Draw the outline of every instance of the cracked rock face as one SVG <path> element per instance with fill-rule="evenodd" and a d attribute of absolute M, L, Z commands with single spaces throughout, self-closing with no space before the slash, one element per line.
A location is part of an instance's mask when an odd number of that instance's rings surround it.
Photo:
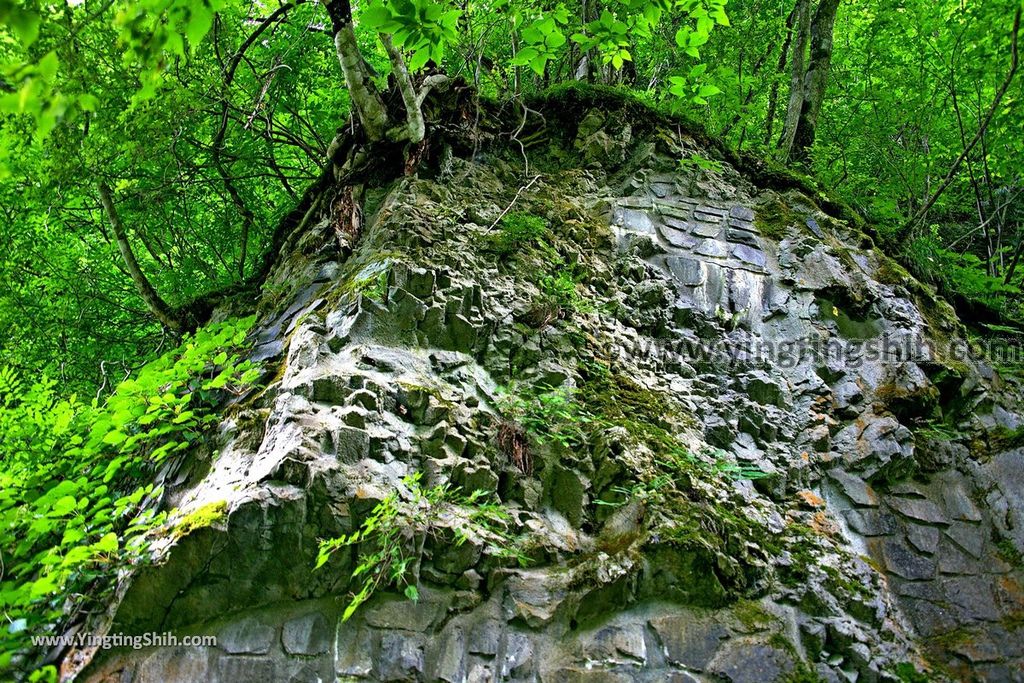
<path fill-rule="evenodd" d="M 1024 451 L 1005 438 L 1023 422 L 1019 385 L 955 350 L 964 333 L 951 310 L 874 248 L 863 233 L 818 208 L 814 196 L 781 182 L 761 186 L 725 160 L 704 170 L 679 160 L 719 154 L 656 118 L 594 107 L 579 126 L 551 123 L 531 153 L 531 171 L 542 177 L 510 208 L 545 221 L 544 247 L 525 242 L 508 254 L 493 251 L 494 224 L 525 181 L 521 153 L 494 144 L 475 159 L 454 156 L 442 171 L 367 188 L 363 234 L 347 259 L 339 258 L 329 217 L 300 236 L 281 257 L 264 291 L 253 356 L 267 365 L 268 386 L 255 400 L 227 409 L 217 441 L 165 473 L 169 504 L 187 511 L 225 501 L 227 518 L 160 546 L 159 561 L 138 570 L 119 591 L 108 632 L 217 635 L 217 646 L 100 652 L 80 678 L 107 681 L 408 681 L 632 681 L 907 680 L 916 669 L 932 679 L 1024 680 L 1024 574 Z M 319 541 L 353 531 L 376 504 L 418 471 L 427 484 L 488 493 L 508 510 L 528 549 L 525 567 L 496 556 L 477 538 L 457 545 L 451 532 L 427 537 L 416 571 L 421 596 L 415 603 L 383 590 L 343 623 L 357 554 L 350 549 L 313 572 Z M 579 407 L 574 419 L 587 425 L 586 440 L 538 439 L 508 408 L 508 397 L 527 387 L 562 387 Z M 668 453 L 688 453 L 682 494 L 669 503 L 652 488 Z M 553 303 L 544 288 L 563 271 L 572 271 L 578 302 Z M 527 451 L 509 449 L 511 432 Z"/>

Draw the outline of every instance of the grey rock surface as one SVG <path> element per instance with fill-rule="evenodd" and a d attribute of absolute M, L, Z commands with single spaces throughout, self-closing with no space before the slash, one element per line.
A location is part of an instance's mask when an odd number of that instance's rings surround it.
<path fill-rule="evenodd" d="M 911 279 L 892 280 L 893 266 L 856 227 L 817 208 L 815 197 L 795 186 L 762 186 L 723 159 L 716 170 L 680 169 L 680 157 L 721 155 L 675 129 L 595 107 L 573 130 L 554 132 L 533 161 L 541 178 L 516 200 L 515 211 L 545 219 L 545 241 L 498 256 L 487 228 L 523 184 L 522 155 L 496 143 L 477 159 L 453 158 L 453 180 L 406 177 L 367 191 L 364 233 L 349 256 L 339 259 L 327 217 L 296 238 L 267 281 L 253 355 L 270 366 L 270 383 L 254 400 L 232 408 L 211 461 L 190 454 L 183 483 L 167 490 L 167 505 L 186 511 L 224 500 L 227 523 L 154 544 L 157 560 L 131 574 L 112 603 L 108 632 L 216 634 L 215 647 L 100 652 L 81 678 L 99 681 L 734 681 L 894 681 L 916 670 L 931 679 L 1023 680 L 1024 450 L 1008 448 L 1001 435 L 1022 421 L 1020 387 L 947 350 L 964 333 L 951 309 Z M 314 572 L 319 541 L 352 532 L 388 495 L 412 496 L 405 478 L 415 472 L 430 486 L 485 492 L 505 508 L 529 562 L 520 567 L 479 537 L 455 543 L 460 518 L 441 519 L 414 562 L 417 602 L 383 588 L 348 621 L 339 620 L 353 590 L 357 549 L 346 549 Z M 540 387 L 576 402 L 567 421 L 529 392 Z M 569 277 L 573 290 L 554 302 L 548 293 L 559 276 Z"/>

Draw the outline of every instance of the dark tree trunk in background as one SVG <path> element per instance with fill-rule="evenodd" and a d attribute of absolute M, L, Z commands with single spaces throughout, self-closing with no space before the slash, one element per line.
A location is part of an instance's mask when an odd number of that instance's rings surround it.
<path fill-rule="evenodd" d="M 791 39 L 792 53 L 790 63 L 790 82 L 789 101 L 785 117 L 783 130 L 777 146 L 783 151 L 784 156 L 788 158 L 795 136 L 804 95 L 803 81 L 806 73 L 806 56 L 810 30 L 810 8 L 811 0 L 797 0 L 793 13 L 793 25 L 791 31 Z"/>
<path fill-rule="evenodd" d="M 777 108 L 780 83 L 777 76 L 784 74 L 793 38 L 794 27 L 799 7 L 799 0 L 798 6 L 791 10 L 786 20 L 786 31 L 784 40 L 781 47 L 776 68 L 776 77 L 773 81 L 770 88 L 765 138 L 765 147 L 769 146 L 774 136 L 774 126 Z"/>
<path fill-rule="evenodd" d="M 102 205 L 113 230 L 118 248 L 130 276 L 139 294 L 155 317 L 168 328 L 176 332 L 181 332 L 183 328 L 181 321 L 170 306 L 161 298 L 142 270 L 136 258 L 119 215 L 113 202 L 112 193 L 108 185 L 102 180 L 97 184 Z"/>
<path fill-rule="evenodd" d="M 786 159 L 792 161 L 806 161 L 815 139 L 817 122 L 826 90 L 833 49 L 833 35 L 839 0 L 820 0 L 812 15 L 809 0 L 798 0 L 794 28 L 797 32 L 797 37 L 793 44 L 793 56 L 791 66 L 791 89 L 785 129 L 779 143 Z"/>
<path fill-rule="evenodd" d="M 1018 226 L 1018 232 L 1019 234 L 1013 256 L 1005 275 L 1004 284 L 1008 285 L 1012 284 L 1013 278 L 1017 267 L 1021 259 L 1022 253 L 1024 253 L 1024 227 Z"/>

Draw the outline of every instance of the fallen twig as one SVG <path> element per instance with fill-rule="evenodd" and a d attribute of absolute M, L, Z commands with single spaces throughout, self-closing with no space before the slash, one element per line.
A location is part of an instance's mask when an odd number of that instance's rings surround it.
<path fill-rule="evenodd" d="M 512 208 L 512 207 L 524 191 L 528 190 L 537 180 L 541 178 L 541 175 L 536 175 L 529 183 L 524 186 L 520 187 L 516 194 L 510 203 L 499 215 L 492 224 L 488 227 L 486 232 L 490 232 Z"/>

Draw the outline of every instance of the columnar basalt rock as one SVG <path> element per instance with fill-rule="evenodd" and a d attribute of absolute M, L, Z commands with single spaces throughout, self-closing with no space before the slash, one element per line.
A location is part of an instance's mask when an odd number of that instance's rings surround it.
<path fill-rule="evenodd" d="M 892 267 L 857 229 L 819 209 L 813 194 L 798 187 L 762 186 L 726 157 L 702 166 L 679 161 L 721 153 L 653 115 L 628 107 L 595 107 L 578 126 L 556 122 L 557 103 L 548 103 L 549 119 L 532 124 L 529 187 L 519 147 L 491 143 L 477 156 L 454 156 L 441 176 L 406 177 L 367 191 L 363 236 L 345 260 L 333 255 L 329 216 L 297 239 L 267 281 L 253 355 L 268 366 L 267 390 L 226 415 L 213 459 L 192 455 L 168 484 L 168 504 L 187 510 L 224 500 L 229 513 L 222 523 L 184 535 L 128 580 L 112 609 L 111 631 L 218 635 L 216 647 L 100 653 L 82 676 L 88 680 L 662 681 L 907 680 L 916 669 L 934 678 L 1022 679 L 1024 450 L 1000 448 L 998 436 L 1024 422 L 1020 388 L 972 358 L 953 358 L 939 345 L 961 335 L 954 314 L 913 281 L 893 283 L 880 274 Z M 416 570 L 421 592 L 416 603 L 383 591 L 342 624 L 355 555 L 344 551 L 313 572 L 318 541 L 351 531 L 414 471 L 429 484 L 490 493 L 510 512 L 529 561 L 524 567 L 496 556 L 478 538 L 457 546 L 448 534 L 426 539 Z M 519 424 L 508 400 L 526 388 L 566 391 L 586 438 L 542 439 Z M 506 212 L 543 218 L 545 235 L 502 256 L 489 248 Z M 686 453 L 681 498 L 658 497 L 652 483 L 678 453 Z M 550 290 L 564 275 L 575 293 L 552 302 Z M 531 467 L 512 457 L 515 443 L 526 443 Z"/>

